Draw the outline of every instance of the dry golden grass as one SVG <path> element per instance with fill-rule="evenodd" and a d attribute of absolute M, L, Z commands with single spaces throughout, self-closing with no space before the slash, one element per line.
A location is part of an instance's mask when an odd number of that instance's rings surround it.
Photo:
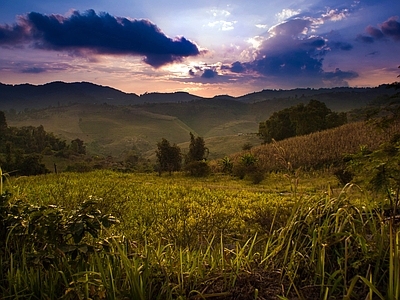
<path fill-rule="evenodd" d="M 348 123 L 340 127 L 303 136 L 295 137 L 280 141 L 252 148 L 250 152 L 257 158 L 260 166 L 266 171 L 274 171 L 287 169 L 289 168 L 296 169 L 301 167 L 307 169 L 313 169 L 338 165 L 342 162 L 344 155 L 358 152 L 363 145 L 371 150 L 377 149 L 380 144 L 388 140 L 391 133 L 379 131 L 372 126 L 364 122 Z M 238 161 L 244 152 L 236 153 L 232 158 L 233 161 Z M 399 128 L 394 128 L 392 131 L 400 132 Z"/>

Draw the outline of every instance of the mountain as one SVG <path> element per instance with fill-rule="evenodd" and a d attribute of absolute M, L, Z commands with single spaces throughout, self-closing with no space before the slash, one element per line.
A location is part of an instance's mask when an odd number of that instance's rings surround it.
<path fill-rule="evenodd" d="M 88 150 L 92 153 L 123 158 L 126 153 L 132 150 L 148 158 L 153 157 L 157 142 L 163 138 L 187 148 L 191 132 L 196 135 L 204 137 L 207 146 L 210 150 L 210 158 L 219 158 L 232 153 L 240 151 L 242 146 L 247 143 L 258 146 L 261 142 L 257 136 L 259 122 L 267 120 L 273 112 L 301 103 L 308 103 L 312 98 L 326 103 L 328 107 L 335 111 L 347 111 L 363 107 L 376 98 L 383 97 L 395 92 L 383 86 L 372 88 L 297 89 L 288 91 L 267 90 L 238 97 L 222 95 L 211 98 L 203 98 L 182 92 L 172 93 L 151 93 L 140 95 L 124 93 L 115 89 L 84 82 L 78 83 L 53 82 L 43 85 L 8 85 L 0 84 L 0 110 L 5 111 L 8 125 L 17 127 L 43 125 L 46 131 L 55 133 L 58 137 L 68 140 L 79 138 L 85 141 Z"/>
<path fill-rule="evenodd" d="M 74 103 L 87 104 L 101 104 L 105 103 L 115 105 L 131 105 L 144 103 L 165 102 L 180 102 L 189 101 L 199 98 L 186 92 L 168 93 L 149 93 L 139 96 L 133 93 L 126 93 L 110 87 L 102 86 L 86 82 L 65 83 L 63 82 L 52 82 L 42 85 L 21 84 L 19 85 L 9 85 L 0 83 L 0 109 L 5 110 L 14 109 L 19 111 L 26 109 L 38 109 L 48 107 L 69 105 Z"/>
<path fill-rule="evenodd" d="M 197 96 L 185 92 L 165 93 L 146 93 L 142 95 L 138 95 L 133 93 L 126 93 L 110 87 L 102 86 L 87 82 L 80 82 L 68 83 L 57 81 L 41 85 L 24 84 L 14 85 L 4 84 L 0 83 L 0 110 L 8 110 L 13 109 L 17 111 L 21 111 L 27 109 L 39 109 L 50 107 L 64 106 L 76 103 L 83 104 L 101 104 L 106 103 L 112 105 L 133 105 L 149 103 L 180 103 L 193 101 L 210 99 Z M 307 103 L 310 99 L 315 99 L 326 103 L 327 106 L 336 111 L 346 111 L 350 109 L 357 108 L 368 103 L 377 97 L 393 93 L 393 90 L 388 90 L 386 85 L 382 85 L 374 88 L 356 88 L 342 87 L 338 88 L 304 89 L 301 88 L 289 90 L 265 90 L 248 94 L 238 97 L 234 97 L 227 95 L 221 95 L 210 98 L 214 101 L 221 100 L 233 100 L 249 104 L 267 101 L 272 101 L 267 105 L 273 105 L 277 104 L 280 108 L 282 104 L 289 106 L 299 103 Z"/>

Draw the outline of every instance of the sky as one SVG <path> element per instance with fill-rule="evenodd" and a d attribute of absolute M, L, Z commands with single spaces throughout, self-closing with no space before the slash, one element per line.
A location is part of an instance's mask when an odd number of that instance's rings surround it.
<path fill-rule="evenodd" d="M 237 96 L 265 89 L 315 88 L 344 86 L 359 87 L 371 87 L 396 81 L 399 74 L 400 56 L 400 0 L 294 0 L 245 1 L 241 0 L 171 0 L 167 1 L 133 0 L 74 0 L 70 1 L 54 0 L 0 0 L 0 82 L 8 84 L 43 84 L 54 81 L 75 82 L 85 81 L 116 88 L 125 92 L 140 94 L 154 92 L 168 92 L 185 91 L 196 95 L 208 97 L 225 94 Z"/>

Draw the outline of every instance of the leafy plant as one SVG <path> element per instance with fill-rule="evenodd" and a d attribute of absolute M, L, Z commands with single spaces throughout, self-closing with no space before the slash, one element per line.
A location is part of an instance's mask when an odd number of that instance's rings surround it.
<path fill-rule="evenodd" d="M 0 212 L 2 229 L 0 245 L 8 253 L 15 253 L 15 255 L 21 255 L 23 251 L 28 258 L 30 263 L 48 265 L 56 262 L 60 257 L 69 256 L 72 260 L 77 258 L 86 260 L 89 254 L 99 250 L 100 244 L 96 243 L 96 239 L 100 237 L 102 228 L 107 228 L 119 221 L 111 215 L 104 215 L 97 207 L 98 203 L 93 199 L 86 200 L 75 210 L 67 211 L 62 208 L 55 205 L 37 206 L 18 201 L 10 203 L 10 194 L 5 193 L 1 195 Z M 86 237 L 93 237 L 92 241 Z"/>

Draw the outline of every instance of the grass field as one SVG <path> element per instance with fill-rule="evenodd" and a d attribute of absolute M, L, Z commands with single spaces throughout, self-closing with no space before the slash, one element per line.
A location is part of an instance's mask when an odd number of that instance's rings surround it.
<path fill-rule="evenodd" d="M 1 212 L 4 224 L 12 224 L 11 230 L 2 229 L 0 292 L 3 299 L 309 299 L 396 299 L 400 293 L 398 229 L 392 221 L 387 221 L 382 209 L 387 201 L 356 186 L 340 187 L 335 177 L 327 173 L 317 172 L 298 173 L 296 183 L 283 173 L 269 173 L 259 186 L 219 173 L 203 179 L 191 179 L 180 174 L 157 176 L 153 174 L 125 174 L 108 171 L 97 171 L 84 174 L 68 173 L 6 179 L 3 189 L 12 195 L 2 198 Z M 121 222 L 111 224 L 110 214 Z"/>
<path fill-rule="evenodd" d="M 187 143 L 190 139 L 190 132 L 204 138 L 212 153 L 212 158 L 219 158 L 240 150 L 240 147 L 250 139 L 254 145 L 260 144 L 260 139 L 253 138 L 244 139 L 239 133 L 254 133 L 258 131 L 258 122 L 254 117 L 243 114 L 242 110 L 245 105 L 234 101 L 233 103 L 240 107 L 224 108 L 227 104 L 201 104 L 195 112 L 196 106 L 192 104 L 166 104 L 117 107 L 119 106 L 80 104 L 72 105 L 65 107 L 56 107 L 7 117 L 8 124 L 15 127 L 28 126 L 38 126 L 43 125 L 47 132 L 52 132 L 57 136 L 63 139 L 71 140 L 78 138 L 84 141 L 89 152 L 96 155 L 109 155 L 122 159 L 127 152 L 134 150 L 146 158 L 153 158 L 157 144 L 163 137 L 172 143 L 181 144 Z"/>

